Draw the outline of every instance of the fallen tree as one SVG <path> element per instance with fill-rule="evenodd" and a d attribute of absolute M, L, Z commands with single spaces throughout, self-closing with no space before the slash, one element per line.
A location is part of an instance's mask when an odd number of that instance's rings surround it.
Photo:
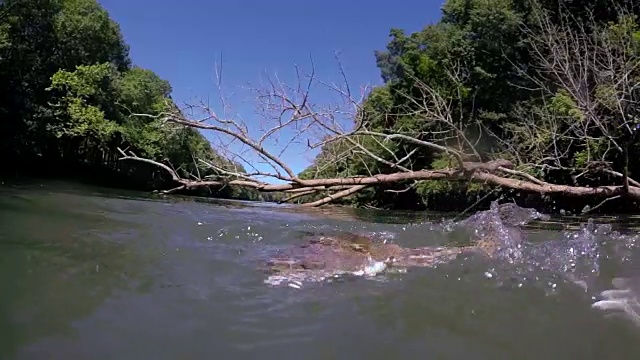
<path fill-rule="evenodd" d="M 320 206 L 357 193 L 366 188 L 384 184 L 401 183 L 411 187 L 422 181 L 450 181 L 475 183 L 527 192 L 597 199 L 601 204 L 612 199 L 627 198 L 640 201 L 640 184 L 631 178 L 628 165 L 630 149 L 637 143 L 639 121 L 636 114 L 640 74 L 640 37 L 628 36 L 637 32 L 636 20 L 622 12 L 618 24 L 603 27 L 573 22 L 569 15 L 562 15 L 563 23 L 553 23 L 543 8 L 534 8 L 535 28 L 523 27 L 536 67 L 522 71 L 522 77 L 537 87 L 530 91 L 542 94 L 537 100 L 524 104 L 516 114 L 520 118 L 496 130 L 478 119 L 476 109 L 463 107 L 470 103 L 459 90 L 467 81 L 466 64 L 454 61 L 445 64 L 447 88 L 426 83 L 414 75 L 405 75 L 412 84 L 411 91 L 395 91 L 394 96 L 403 98 L 406 106 L 374 111 L 366 104 L 373 94 L 368 87 L 356 98 L 340 65 L 341 85 L 319 79 L 312 64 L 310 73 L 296 66 L 297 81 L 293 87 L 268 77 L 266 87 L 253 89 L 260 121 L 243 121 L 240 116 L 229 116 L 232 110 L 224 96 L 220 96 L 221 114 L 202 101 L 155 116 L 163 121 L 211 132 L 212 146 L 232 164 L 242 164 L 248 171 L 238 171 L 239 167 L 220 168 L 201 159 L 194 159 L 200 165 L 214 170 L 215 174 L 202 178 L 184 179 L 166 164 L 122 152 L 120 161 L 144 161 L 164 169 L 177 185 L 164 193 L 199 187 L 242 186 L 266 192 L 284 192 L 288 201 L 317 195 L 302 206 Z M 283 159 L 294 143 L 305 144 L 308 151 L 321 150 L 313 162 L 313 170 L 297 175 Z M 346 162 L 360 162 L 365 172 L 327 177 L 327 168 Z M 319 87 L 335 95 L 338 101 L 323 105 L 312 102 L 312 90 Z M 448 165 L 415 168 L 416 158 L 426 154 Z M 573 184 L 567 184 L 546 175 L 553 169 L 572 172 Z M 600 183 L 596 185 L 580 185 L 578 180 L 596 174 Z M 420 126 L 399 125 L 398 119 L 411 119 Z M 379 127 L 379 122 L 394 122 L 395 126 Z M 622 159 L 618 166 L 610 159 Z M 145 113 L 130 116 L 152 116 Z M 217 87 L 223 93 L 220 80 Z"/>

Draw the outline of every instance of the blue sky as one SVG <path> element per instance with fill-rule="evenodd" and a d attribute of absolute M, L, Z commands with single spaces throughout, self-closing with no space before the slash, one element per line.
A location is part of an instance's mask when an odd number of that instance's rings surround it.
<path fill-rule="evenodd" d="M 389 39 L 388 35 L 391 28 L 402 28 L 408 33 L 416 31 L 439 19 L 442 0 L 351 1 L 344 0 L 304 1 L 282 0 L 262 1 L 256 0 L 218 1 L 208 0 L 159 0 L 153 1 L 131 0 L 98 0 L 119 24 L 130 49 L 131 58 L 136 65 L 152 70 L 172 84 L 174 99 L 180 103 L 191 100 L 195 97 L 217 99 L 218 94 L 215 82 L 215 65 L 222 54 L 223 66 L 223 81 L 227 94 L 236 93 L 231 101 L 248 125 L 256 125 L 258 120 L 255 115 L 250 96 L 237 87 L 258 83 L 263 75 L 276 73 L 286 81 L 293 81 L 294 63 L 307 68 L 312 55 L 317 75 L 328 81 L 339 81 L 334 55 L 337 50 L 353 90 L 367 84 L 374 85 L 382 83 L 373 53 L 376 49 L 383 50 Z M 315 153 L 307 149 L 306 142 L 289 150 L 283 157 L 296 173 L 309 165 Z M 324 94 L 318 94 L 314 101 L 322 103 Z M 211 134 L 205 131 L 204 135 L 210 138 Z"/>

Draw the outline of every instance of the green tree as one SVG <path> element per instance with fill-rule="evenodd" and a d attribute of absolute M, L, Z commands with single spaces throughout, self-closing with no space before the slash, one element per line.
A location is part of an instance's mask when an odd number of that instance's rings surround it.
<path fill-rule="evenodd" d="M 206 138 L 196 130 L 165 121 L 162 115 L 176 107 L 171 98 L 171 85 L 152 71 L 131 64 L 128 46 L 124 40 L 119 26 L 95 0 L 6 0 L 0 3 L 0 87 L 10 90 L 0 100 L 0 151 L 7 164 L 36 164 L 33 159 L 39 159 L 50 167 L 62 165 L 83 171 L 87 165 L 95 169 L 106 168 L 113 173 L 118 169 L 119 148 L 175 167 L 178 173 L 185 178 L 204 177 L 217 174 L 201 160 L 222 168 L 238 167 L 214 151 Z M 257 192 L 234 188 L 217 192 L 221 196 L 240 196 L 246 198 L 257 198 Z"/>
<path fill-rule="evenodd" d="M 629 75 L 628 89 L 633 89 L 635 70 L 621 68 L 634 61 L 636 55 L 633 42 L 640 6 L 616 0 L 591 0 L 583 2 L 568 2 L 557 0 L 447 0 L 443 6 L 440 21 L 412 34 L 405 34 L 401 29 L 392 29 L 386 50 L 374 52 L 384 83 L 369 94 L 354 125 L 380 135 L 406 135 L 416 140 L 456 149 L 478 162 L 501 157 L 527 164 L 522 170 L 550 181 L 571 183 L 570 175 L 541 170 L 551 165 L 547 159 L 557 159 L 560 163 L 552 164 L 562 172 L 588 169 L 597 162 L 613 162 L 619 169 L 625 161 L 624 151 L 612 152 L 612 142 L 603 140 L 606 135 L 634 148 L 632 135 L 612 130 L 630 123 L 637 95 L 619 88 L 619 75 L 605 80 L 606 69 L 581 69 L 578 60 L 567 54 L 566 59 L 556 59 L 551 44 L 557 48 L 563 43 L 552 44 L 554 36 L 560 41 L 578 37 L 591 44 L 589 49 L 576 49 L 593 55 L 608 52 L 611 59 L 627 56 L 612 73 Z M 384 164 L 413 154 L 404 166 L 412 170 L 449 168 L 455 165 L 455 158 L 441 152 L 436 146 L 419 147 L 403 138 L 386 138 L 383 144 L 373 139 L 361 142 L 374 156 L 358 156 L 364 149 L 354 149 L 341 165 L 331 158 L 333 149 L 325 148 L 304 175 L 309 176 L 319 167 L 325 170 L 320 177 L 345 176 L 366 176 L 370 173 L 395 173 L 398 169 Z M 462 203 L 473 202 L 491 189 L 446 181 L 423 181 L 412 186 L 411 192 L 433 207 L 456 198 Z M 590 76 L 586 82 L 558 78 L 548 69 L 541 69 L 540 42 L 548 43 L 543 56 L 561 62 L 567 59 L 565 74 L 574 70 Z M 389 204 L 388 196 L 377 190 L 369 190 L 351 198 L 354 202 L 375 204 Z M 586 124 L 587 108 L 595 109 L 588 133 L 576 132 L 576 121 Z M 580 89 L 594 95 L 587 97 L 562 85 L 574 81 L 580 82 Z M 544 28 L 548 25 L 555 27 L 567 25 L 553 33 Z M 615 107 L 623 103 L 627 110 L 621 114 Z M 540 22 L 540 11 L 545 13 L 546 26 Z M 619 13 L 625 7 L 630 16 Z M 631 161 L 627 168 L 639 168 Z M 603 184 L 610 180 L 599 176 Z M 380 186 L 375 189 L 385 189 L 391 186 Z"/>

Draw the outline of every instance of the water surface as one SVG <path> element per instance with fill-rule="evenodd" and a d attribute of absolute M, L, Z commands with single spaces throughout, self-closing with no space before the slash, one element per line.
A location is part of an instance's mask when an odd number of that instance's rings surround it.
<path fill-rule="evenodd" d="M 256 269 L 271 251 L 298 242 L 309 232 L 340 230 L 374 234 L 408 246 L 441 245 L 460 234 L 442 231 L 439 214 L 339 210 L 303 211 L 266 204 L 188 199 L 110 190 L 69 183 L 39 182 L 19 185 L 5 183 L 0 190 L 0 359 L 391 359 L 629 359 L 640 358 L 640 328 L 623 317 L 607 315 L 590 307 L 598 291 L 606 289 L 613 277 L 640 267 L 634 261 L 621 262 L 617 256 L 601 257 L 599 271 L 589 278 L 588 291 L 549 272 L 518 274 L 491 260 L 474 258 L 457 261 L 433 269 L 410 269 L 406 274 L 389 274 L 373 280 L 349 279 L 336 283 L 305 286 L 301 289 L 267 286 L 265 274 Z M 566 241 L 564 231 L 579 232 L 585 218 L 555 218 L 550 221 L 533 223 L 527 228 L 533 239 Z M 611 223 L 619 230 L 633 235 L 637 219 L 597 218 L 598 223 Z M 630 259 L 637 255 L 632 248 L 625 256 Z"/>

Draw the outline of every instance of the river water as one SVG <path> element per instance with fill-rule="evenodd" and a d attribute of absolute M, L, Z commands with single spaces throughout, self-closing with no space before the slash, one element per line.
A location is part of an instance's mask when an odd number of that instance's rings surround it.
<path fill-rule="evenodd" d="M 490 260 L 477 258 L 456 261 L 433 269 L 409 269 L 408 273 L 291 288 L 269 286 L 258 268 L 272 250 L 301 241 L 303 234 L 332 229 L 374 234 L 408 246 L 442 245 L 457 232 L 444 232 L 436 214 L 338 210 L 304 211 L 270 205 L 157 196 L 48 181 L 0 185 L 0 359 L 393 359 L 640 359 L 640 327 L 624 316 L 614 316 L 591 307 L 598 292 L 607 288 L 615 275 L 633 276 L 634 262 L 602 257 L 598 272 L 587 278 L 589 289 L 542 274 L 527 274 L 531 282 L 504 273 L 505 267 Z M 532 223 L 527 228 L 533 239 L 563 241 L 568 230 L 578 233 L 582 219 L 555 219 Z M 595 222 L 611 222 L 631 240 L 637 227 L 637 219 L 600 218 Z M 628 248 L 625 258 L 635 257 L 635 249 Z"/>

